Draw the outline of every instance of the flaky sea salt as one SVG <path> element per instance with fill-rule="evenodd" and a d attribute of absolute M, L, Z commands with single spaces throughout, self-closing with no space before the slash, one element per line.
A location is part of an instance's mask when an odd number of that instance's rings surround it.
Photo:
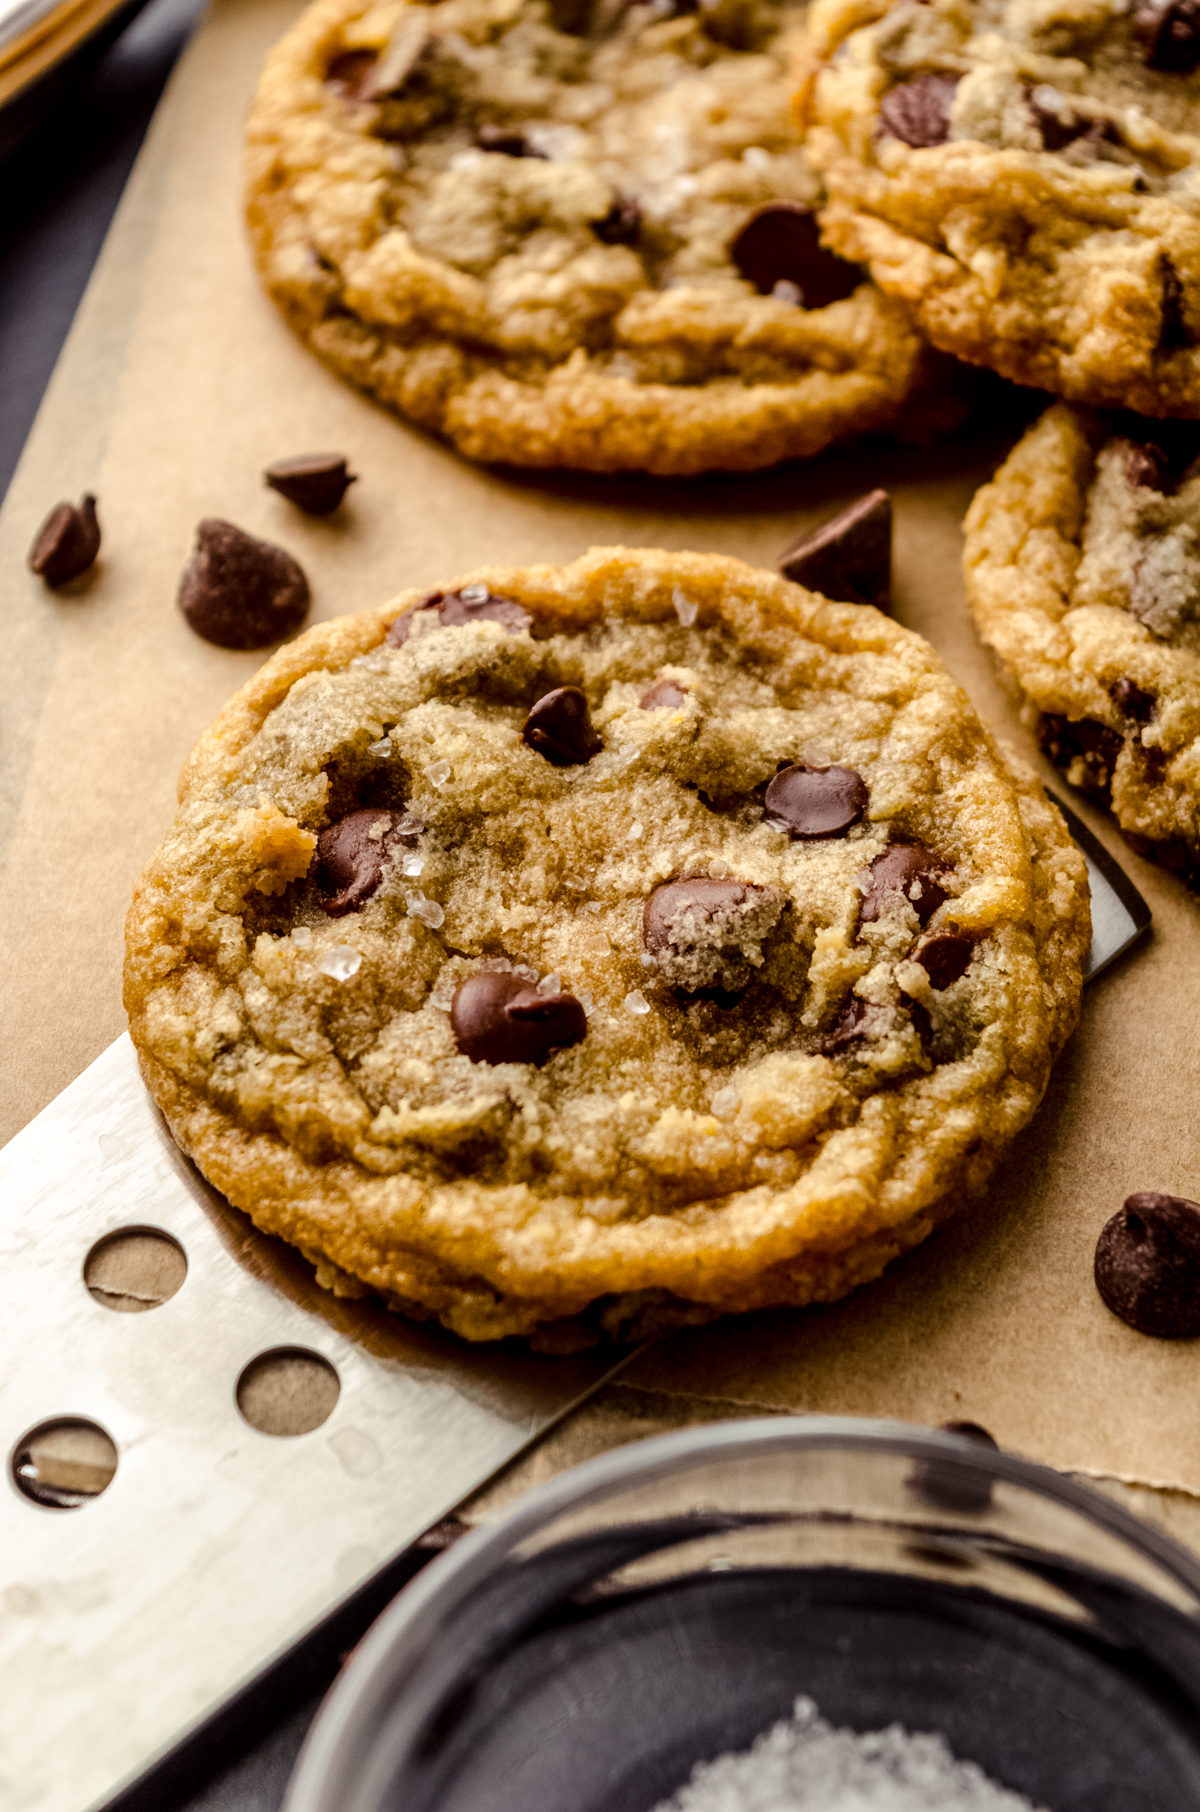
<path fill-rule="evenodd" d="M 772 299 L 787 303 L 794 306 L 802 306 L 804 299 L 803 292 L 800 286 L 790 279 L 783 278 L 778 280 L 773 286 L 771 292 Z"/>
<path fill-rule="evenodd" d="M 538 980 L 538 970 L 529 964 L 514 964 L 511 971 L 515 978 L 527 982 L 536 984 Z"/>
<path fill-rule="evenodd" d="M 746 166 L 756 169 L 765 169 L 771 166 L 771 155 L 765 148 L 755 145 L 745 147 L 742 153 L 742 161 Z"/>
<path fill-rule="evenodd" d="M 544 995 L 556 994 L 561 991 L 561 976 L 556 972 L 551 972 L 542 978 L 537 984 L 537 993 Z"/>
<path fill-rule="evenodd" d="M 566 874 L 564 878 L 564 884 L 569 890 L 577 892 L 586 892 L 588 884 L 583 878 L 573 874 Z"/>
<path fill-rule="evenodd" d="M 392 745 L 389 734 L 369 744 L 366 753 L 378 759 L 389 759 L 392 752 Z"/>
<path fill-rule="evenodd" d="M 342 982 L 351 978 L 361 966 L 362 956 L 358 950 L 346 945 L 332 947 L 322 952 L 315 960 L 314 966 L 320 971 L 338 982 Z"/>
<path fill-rule="evenodd" d="M 487 585 L 479 581 L 462 588 L 460 595 L 464 603 L 471 605 L 485 603 L 489 598 L 489 589 Z"/>
<path fill-rule="evenodd" d="M 715 878 L 723 878 L 729 874 L 729 864 L 722 859 L 718 859 L 708 864 L 708 874 Z"/>
<path fill-rule="evenodd" d="M 433 930 L 439 927 L 444 923 L 445 916 L 443 908 L 440 904 L 418 893 L 408 899 L 408 909 L 410 916 L 417 918 Z"/>
<path fill-rule="evenodd" d="M 452 769 L 451 764 L 445 760 L 439 760 L 431 765 L 427 772 L 428 779 L 432 785 L 438 788 L 444 787 L 451 777 Z"/>
<path fill-rule="evenodd" d="M 648 1014 L 651 1010 L 650 1004 L 640 990 L 635 989 L 628 992 L 624 1001 L 625 1008 L 634 1015 L 641 1016 Z"/>
<path fill-rule="evenodd" d="M 298 948 L 305 949 L 310 948 L 313 942 L 313 934 L 310 928 L 303 926 L 298 926 L 291 931 L 291 940 Z"/>
<path fill-rule="evenodd" d="M 732 1086 L 726 1086 L 715 1092 L 711 1101 L 711 1111 L 717 1118 L 724 1119 L 732 1118 L 736 1114 L 741 1102 L 740 1092 Z"/>
<path fill-rule="evenodd" d="M 637 841 L 643 834 L 644 830 L 644 826 L 641 821 L 635 820 L 630 826 L 626 834 L 627 840 L 632 841 Z"/>
<path fill-rule="evenodd" d="M 990 1780 L 976 1763 L 955 1759 L 941 1734 L 907 1732 L 899 1723 L 868 1734 L 837 1728 L 822 1718 L 811 1698 L 798 1697 L 791 1717 L 767 1729 L 746 1752 L 729 1753 L 697 1766 L 686 1784 L 653 1812 L 1037 1812 L 1030 1801 Z"/>
<path fill-rule="evenodd" d="M 401 866 L 402 872 L 406 877 L 415 878 L 420 876 L 425 865 L 425 859 L 418 854 L 409 852 L 403 856 Z"/>
<path fill-rule="evenodd" d="M 685 627 L 690 627 L 696 622 L 699 606 L 697 602 L 689 598 L 677 584 L 673 589 L 672 595 L 674 607 L 680 623 Z"/>
<path fill-rule="evenodd" d="M 579 991 L 576 996 L 586 1016 L 591 1016 L 594 1011 L 594 1000 L 592 995 L 586 991 Z"/>

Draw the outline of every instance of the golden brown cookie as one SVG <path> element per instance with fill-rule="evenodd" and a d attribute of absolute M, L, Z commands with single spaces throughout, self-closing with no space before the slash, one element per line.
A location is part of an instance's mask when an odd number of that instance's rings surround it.
<path fill-rule="evenodd" d="M 182 774 L 178 820 L 139 882 L 129 920 L 126 1001 L 146 1079 L 182 1145 L 231 1201 L 308 1252 L 333 1287 L 376 1291 L 475 1340 L 523 1333 L 551 1346 L 758 1306 L 830 1300 L 872 1277 L 980 1186 L 1043 1095 L 1051 1062 L 1076 1022 L 1089 919 L 1084 863 L 1034 779 L 1000 753 L 929 645 L 868 607 L 835 604 L 722 556 L 594 549 L 569 568 L 482 569 L 436 593 L 316 627 L 276 654 L 201 739 Z"/>

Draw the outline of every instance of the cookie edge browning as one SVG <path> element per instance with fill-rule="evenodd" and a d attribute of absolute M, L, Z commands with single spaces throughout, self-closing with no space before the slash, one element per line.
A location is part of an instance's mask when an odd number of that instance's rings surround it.
<path fill-rule="evenodd" d="M 795 106 L 812 166 L 824 177 L 829 199 L 819 218 L 830 247 L 842 257 L 865 266 L 884 293 L 906 303 L 930 344 L 967 362 L 1088 407 L 1128 408 L 1148 416 L 1193 418 L 1200 414 L 1200 320 L 1193 320 L 1196 346 L 1171 350 L 1161 348 L 1165 311 L 1151 300 L 1151 286 L 1123 272 L 1124 326 L 1134 349 L 1117 378 L 1106 378 L 1091 365 L 1084 333 L 1073 343 L 1051 344 L 1045 310 L 1037 299 L 1021 305 L 1010 281 L 998 299 L 992 280 L 973 271 L 939 239 L 918 237 L 898 223 L 897 177 L 866 162 L 872 132 L 852 133 L 853 97 L 866 86 L 862 69 L 832 65 L 836 53 L 857 30 L 873 25 L 907 0 L 815 0 L 795 62 Z M 1077 170 L 1045 165 L 1042 153 L 986 147 L 971 139 L 901 150 L 909 191 L 931 223 L 985 194 L 1006 199 L 1008 212 L 996 223 L 994 238 L 1005 250 L 1007 271 L 1021 263 L 1012 250 L 1030 235 L 1027 211 L 1037 199 L 1049 204 L 1061 223 L 1076 223 L 1083 235 L 1102 226 L 1110 238 L 1117 227 L 1167 253 L 1176 279 L 1190 272 L 1189 293 L 1200 291 L 1200 224 L 1163 196 L 1112 193 L 1080 195 Z M 1086 268 L 1054 311 L 1060 318 L 1092 313 L 1093 279 Z M 1129 291 L 1144 292 L 1139 334 L 1133 334 Z M 986 180 L 968 165 L 987 158 Z"/>
<path fill-rule="evenodd" d="M 944 1126 L 934 1163 L 942 1184 L 925 1199 L 905 1178 L 906 1156 L 900 1152 L 871 1206 L 861 1180 L 848 1171 L 840 1200 L 822 1205 L 842 1227 L 842 1237 L 805 1249 L 802 1201 L 790 1221 L 778 1211 L 792 1191 L 748 1190 L 711 1207 L 774 1210 L 733 1276 L 705 1277 L 703 1236 L 675 1226 L 677 1250 L 622 1261 L 629 1287 L 607 1285 L 603 1253 L 583 1260 L 565 1282 L 555 1261 L 531 1262 L 522 1240 L 493 1239 L 488 1256 L 474 1249 L 469 1270 L 453 1266 L 453 1241 L 413 1237 L 424 1207 L 420 1187 L 403 1176 L 370 1177 L 350 1161 L 314 1166 L 274 1133 L 250 1133 L 179 1078 L 141 1041 L 140 1004 L 162 977 L 166 926 L 176 882 L 159 849 L 139 879 L 128 917 L 125 1001 L 145 1080 L 179 1143 L 213 1184 L 262 1228 L 296 1244 L 340 1293 L 378 1292 L 408 1314 L 434 1316 L 469 1340 L 524 1336 L 551 1350 L 568 1350 L 606 1334 L 639 1335 L 753 1308 L 831 1301 L 873 1278 L 984 1185 L 999 1156 L 1036 1109 L 1048 1081 L 1052 1060 L 1075 1027 L 1090 929 L 1085 865 L 1033 775 L 1001 753 L 981 726 L 980 740 L 1014 791 L 1034 883 L 1030 925 L 1036 948 L 1042 948 L 1043 1034 L 1024 1064 L 1007 1069 L 972 1150 L 959 1127 Z M 726 557 L 611 548 L 594 549 L 570 566 L 478 570 L 451 582 L 455 588 L 480 582 L 520 600 L 546 632 L 581 630 L 602 615 L 611 577 L 635 562 L 642 582 L 624 610 L 652 622 L 668 615 L 672 586 L 682 583 L 700 603 L 700 627 L 723 621 L 743 642 L 753 644 L 756 629 L 786 627 L 841 653 L 872 652 L 911 662 L 957 702 L 966 699 L 928 644 L 871 608 L 831 603 L 767 572 Z M 179 782 L 181 802 L 196 788 L 219 787 L 237 755 L 296 681 L 315 668 L 340 668 L 380 644 L 393 621 L 428 595 L 415 589 L 379 609 L 317 625 L 277 652 L 235 696 L 189 755 Z M 938 1071 L 921 1080 L 923 1124 L 908 1130 L 908 1143 L 925 1140 L 939 1120 Z M 378 1229 L 389 1222 L 395 1237 L 381 1242 Z M 345 1230 L 331 1238 L 331 1217 Z"/>

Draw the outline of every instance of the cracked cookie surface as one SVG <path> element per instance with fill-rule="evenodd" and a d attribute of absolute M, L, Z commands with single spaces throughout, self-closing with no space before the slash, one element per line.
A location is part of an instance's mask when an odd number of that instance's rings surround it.
<path fill-rule="evenodd" d="M 811 13 L 801 110 L 811 123 L 808 152 L 825 177 L 831 199 L 822 221 L 835 249 L 866 265 L 888 293 L 907 299 L 934 345 L 1081 404 L 1130 408 L 1152 416 L 1200 416 L 1200 15 L 1189 12 L 1190 1 L 1038 0 L 818 0 Z"/>
<path fill-rule="evenodd" d="M 711 469 L 749 470 L 817 451 L 839 436 L 887 427 L 905 402 L 904 431 L 947 425 L 953 413 L 904 308 L 819 245 L 812 209 L 820 193 L 791 110 L 790 43 L 804 9 L 769 0 L 722 0 L 711 6 L 531 0 L 437 0 L 434 5 L 318 0 L 271 53 L 250 119 L 247 155 L 248 217 L 259 274 L 295 329 L 328 366 L 480 461 L 683 475 Z"/>
<path fill-rule="evenodd" d="M 1110 806 L 1134 847 L 1184 874 L 1194 885 L 1200 877 L 1200 426 L 1084 411 L 1058 403 L 1030 428 L 989 485 L 976 494 L 966 518 L 964 565 L 968 595 L 981 634 L 1011 670 L 1040 715 L 1039 736 L 1044 751 L 1089 798 Z"/>
<path fill-rule="evenodd" d="M 374 1290 L 475 1340 L 521 1333 L 551 1347 L 758 1306 L 832 1299 L 875 1275 L 981 1184 L 1043 1095 L 1051 1062 L 1075 1024 L 1089 927 L 1085 865 L 1034 779 L 999 751 L 929 645 L 870 608 L 829 603 L 775 576 L 718 556 L 604 549 L 565 568 L 484 569 L 440 592 L 314 628 L 275 655 L 202 738 L 183 772 L 177 822 L 141 878 L 129 918 L 125 1003 L 146 1078 L 182 1145 L 231 1201 L 305 1250 L 336 1288 Z"/>

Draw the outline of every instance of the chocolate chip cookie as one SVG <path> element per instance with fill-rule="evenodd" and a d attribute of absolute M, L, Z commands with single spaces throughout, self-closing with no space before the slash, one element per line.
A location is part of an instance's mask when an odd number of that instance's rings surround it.
<path fill-rule="evenodd" d="M 840 435 L 887 426 L 905 400 L 904 431 L 933 426 L 955 408 L 933 380 L 907 310 L 822 246 L 813 208 L 820 195 L 792 114 L 787 51 L 803 8 L 769 0 L 452 0 L 418 3 L 318 0 L 271 54 L 250 120 L 247 170 L 250 231 L 262 279 L 296 330 L 333 370 L 479 461 L 681 475 L 717 468 L 748 470 L 819 450 Z"/>
<path fill-rule="evenodd" d="M 1154 416 L 1200 417 L 1200 10 L 1186 0 L 890 0 L 819 0 L 813 10 L 801 110 L 813 124 L 808 151 L 828 184 L 830 202 L 822 223 L 835 250 L 866 265 L 888 294 L 909 300 L 931 342 L 968 360 L 1082 404 L 1133 409 Z"/>
<path fill-rule="evenodd" d="M 965 571 L 969 598 L 982 636 L 1008 665 L 1037 712 L 1040 745 L 1072 782 L 1098 803 L 1110 805 L 1133 846 L 1183 873 L 1194 885 L 1200 877 L 1200 425 L 1082 411 L 1057 403 L 1028 431 L 992 481 L 975 496 L 966 519 Z"/>
<path fill-rule="evenodd" d="M 1075 1024 L 1090 924 L 1084 863 L 1033 778 L 1000 753 L 929 645 L 869 607 L 832 603 L 726 557 L 596 549 L 568 568 L 490 569 L 364 615 L 316 626 L 274 656 L 196 746 L 182 777 L 178 820 L 140 880 L 129 919 L 126 1003 L 146 1078 L 179 1140 L 214 1184 L 265 1228 L 300 1245 L 335 1290 L 371 1291 L 474 1339 L 526 1334 L 550 1349 L 758 1306 L 833 1299 L 874 1276 L 980 1186 L 1042 1096 L 1052 1060 Z"/>

